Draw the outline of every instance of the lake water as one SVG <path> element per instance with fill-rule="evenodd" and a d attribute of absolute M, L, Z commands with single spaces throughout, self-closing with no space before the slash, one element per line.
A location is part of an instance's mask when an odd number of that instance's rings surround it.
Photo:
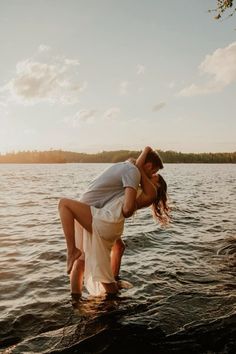
<path fill-rule="evenodd" d="M 142 210 L 126 222 L 124 237 L 127 246 L 122 264 L 121 277 L 133 284 L 133 288 L 124 291 L 114 300 L 89 297 L 85 291 L 82 300 L 75 309 L 71 306 L 69 281 L 66 271 L 66 258 L 65 243 L 56 206 L 60 197 L 78 199 L 90 180 L 110 164 L 57 164 L 51 165 L 0 165 L 0 329 L 0 352 L 7 353 L 144 353 L 150 354 L 187 353 L 236 353 L 236 165 L 226 164 L 166 164 L 162 174 L 168 183 L 172 221 L 167 227 L 161 228 L 153 220 L 149 209 Z"/>

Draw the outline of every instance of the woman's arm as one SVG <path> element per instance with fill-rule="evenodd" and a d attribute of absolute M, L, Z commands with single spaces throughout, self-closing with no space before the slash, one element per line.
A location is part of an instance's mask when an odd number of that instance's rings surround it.
<path fill-rule="evenodd" d="M 156 188 L 146 174 L 143 169 L 147 155 L 153 149 L 147 145 L 137 159 L 135 165 L 139 168 L 141 175 L 141 183 L 142 191 L 141 195 L 137 198 L 136 205 L 137 203 L 137 209 L 139 209 L 151 205 L 154 200 L 156 197 Z"/>
<path fill-rule="evenodd" d="M 143 194 L 142 199 L 144 199 L 148 202 L 154 198 L 155 198 L 156 194 L 156 189 L 155 187 L 146 174 L 143 169 L 143 164 L 144 166 L 147 155 L 150 151 L 153 151 L 151 147 L 148 146 L 147 145 L 139 156 L 136 161 L 136 165 L 139 169 L 141 174 L 141 178 L 142 196 Z"/>
<path fill-rule="evenodd" d="M 145 147 L 143 151 L 141 153 L 137 159 L 135 165 L 136 163 L 136 165 L 139 169 L 144 165 L 147 155 L 151 150 L 152 152 L 152 148 L 148 146 L 146 147 Z"/>
<path fill-rule="evenodd" d="M 142 168 L 140 169 L 141 175 L 141 183 L 142 191 L 141 195 L 137 198 L 136 203 L 137 209 L 140 209 L 147 206 L 151 205 L 156 198 L 157 189 L 155 185 L 152 182 L 145 173 Z"/>

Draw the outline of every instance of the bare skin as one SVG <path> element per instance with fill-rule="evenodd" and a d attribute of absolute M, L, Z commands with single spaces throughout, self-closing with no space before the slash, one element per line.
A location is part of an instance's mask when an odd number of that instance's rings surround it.
<path fill-rule="evenodd" d="M 115 243 L 112 248 L 111 255 L 111 266 L 114 277 L 116 278 L 120 275 L 119 274 L 121 263 L 121 259 L 125 250 L 125 245 L 121 238 L 120 237 Z"/>
<path fill-rule="evenodd" d="M 63 229 L 65 235 L 67 246 L 67 273 L 70 274 L 74 261 L 79 258 L 81 254 L 80 250 L 76 248 L 75 244 L 75 240 L 74 233 L 75 235 L 74 224 L 74 219 L 76 219 L 80 224 L 83 227 L 89 232 L 92 233 L 92 216 L 90 207 L 86 204 L 76 201 L 64 198 L 59 201 L 59 212 Z"/>
<path fill-rule="evenodd" d="M 84 260 L 76 259 L 73 265 L 72 271 L 71 271 L 70 275 L 71 293 L 74 294 L 80 294 L 82 293 L 83 281 L 84 270 L 85 264 Z"/>

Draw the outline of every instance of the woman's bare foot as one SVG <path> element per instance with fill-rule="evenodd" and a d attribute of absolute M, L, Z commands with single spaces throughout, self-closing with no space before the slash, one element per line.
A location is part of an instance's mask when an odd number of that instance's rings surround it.
<path fill-rule="evenodd" d="M 78 249 L 76 247 L 72 253 L 68 253 L 67 256 L 67 273 L 70 274 L 74 263 L 76 259 L 78 259 L 81 255 L 81 251 Z"/>

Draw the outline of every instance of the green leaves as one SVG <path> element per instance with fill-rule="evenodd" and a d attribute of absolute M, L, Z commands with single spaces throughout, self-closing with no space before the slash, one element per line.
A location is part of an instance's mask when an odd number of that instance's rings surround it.
<path fill-rule="evenodd" d="M 236 0 L 217 0 L 217 7 L 214 9 L 208 11 L 211 12 L 217 12 L 217 14 L 215 17 L 214 15 L 214 19 L 218 20 L 222 18 L 224 17 L 222 16 L 227 14 L 226 18 L 233 16 L 234 12 L 236 12 L 236 6 L 234 9 L 233 6 Z"/>

